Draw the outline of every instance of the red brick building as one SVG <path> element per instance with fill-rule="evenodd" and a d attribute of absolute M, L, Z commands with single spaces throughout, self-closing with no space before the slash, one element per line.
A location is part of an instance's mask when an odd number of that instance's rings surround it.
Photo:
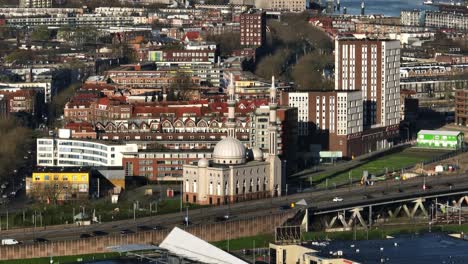
<path fill-rule="evenodd" d="M 141 176 L 146 178 L 151 181 L 180 181 L 183 173 L 183 165 L 192 163 L 202 158 L 211 158 L 212 150 L 186 150 L 182 151 L 178 150 L 169 150 L 148 150 L 140 151 L 137 153 L 125 153 L 123 159 L 123 164 L 125 172 L 125 176 Z"/>
<path fill-rule="evenodd" d="M 260 47 L 264 45 L 266 41 L 266 17 L 265 12 L 261 11 L 251 11 L 253 10 L 240 14 L 240 45 L 243 47 Z"/>
<path fill-rule="evenodd" d="M 42 113 L 42 105 L 43 99 L 40 95 L 42 94 L 36 92 L 32 90 L 18 90 L 13 92 L 5 91 L 0 91 L 0 97 L 2 97 L 4 101 L 3 104 L 3 111 L 8 115 L 14 113 L 26 113 L 30 114 L 34 116 L 40 116 Z"/>
<path fill-rule="evenodd" d="M 97 138 L 97 134 L 94 127 L 91 123 L 85 122 L 70 122 L 63 127 L 66 129 L 70 129 L 71 131 L 71 137 L 75 139 L 95 139 Z"/>

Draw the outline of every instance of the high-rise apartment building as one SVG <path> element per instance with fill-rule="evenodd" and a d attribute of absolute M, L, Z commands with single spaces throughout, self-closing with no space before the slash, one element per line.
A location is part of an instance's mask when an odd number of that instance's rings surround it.
<path fill-rule="evenodd" d="M 265 12 L 261 11 L 250 10 L 240 15 L 240 43 L 242 47 L 259 47 L 263 46 L 266 40 L 266 17 Z"/>
<path fill-rule="evenodd" d="M 20 0 L 19 6 L 25 8 L 48 8 L 52 7 L 52 0 Z"/>
<path fill-rule="evenodd" d="M 327 91 L 325 92 L 317 91 L 315 92 L 292 92 L 282 94 L 281 103 L 297 108 L 298 116 L 298 136 L 304 136 L 310 139 L 310 144 L 321 145 L 322 150 L 340 151 L 344 157 L 360 156 L 363 152 L 363 145 L 361 141 L 361 137 L 363 130 L 363 121 L 362 93 L 359 91 Z"/>
<path fill-rule="evenodd" d="M 335 90 L 356 90 L 362 92 L 363 106 L 363 120 L 365 128 L 385 127 L 399 124 L 400 119 L 399 115 L 400 97 L 399 78 L 400 70 L 400 42 L 396 40 L 383 40 L 346 38 L 344 39 L 337 39 L 335 43 Z"/>
<path fill-rule="evenodd" d="M 302 12 L 308 9 L 310 0 L 230 0 L 230 4 L 237 5 L 250 5 L 255 6 L 255 8 L 270 10 L 286 11 L 293 12 Z"/>

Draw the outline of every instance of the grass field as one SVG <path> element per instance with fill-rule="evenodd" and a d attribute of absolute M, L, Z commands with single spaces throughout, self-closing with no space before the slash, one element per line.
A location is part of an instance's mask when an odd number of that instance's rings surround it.
<path fill-rule="evenodd" d="M 45 204 L 39 203 L 31 204 L 24 212 L 9 213 L 9 228 L 29 227 L 33 226 L 32 217 L 35 212 L 43 218 L 38 221 L 37 225 L 55 225 L 69 223 L 73 223 L 73 216 L 79 213 L 84 206 L 87 215 L 91 216 L 94 211 L 97 218 L 104 222 L 127 219 L 133 218 L 133 203 L 138 200 L 139 208 L 135 213 L 136 218 L 178 212 L 180 209 L 180 197 L 170 198 L 164 197 L 159 200 L 157 195 L 144 195 L 145 186 L 137 189 L 124 192 L 121 196 L 117 204 L 112 204 L 109 197 L 79 201 L 75 201 L 63 204 Z M 6 212 L 2 211 L 0 214 L 2 220 L 0 224 L 1 229 L 6 228 Z M 202 207 L 202 206 L 194 204 L 188 204 L 189 210 Z M 152 203 L 151 210 L 150 212 L 150 204 Z"/>
<path fill-rule="evenodd" d="M 249 248 L 249 249 L 253 248 L 254 244 L 254 240 L 255 242 L 255 247 L 258 248 L 262 248 L 269 247 L 269 243 L 274 241 L 274 236 L 271 234 L 267 234 L 265 235 L 260 235 L 251 237 L 247 237 L 236 239 L 229 240 L 229 250 L 231 251 L 235 251 Z M 214 242 L 212 244 L 224 250 L 228 250 L 228 243 L 227 239 L 222 241 Z"/>
<path fill-rule="evenodd" d="M 350 181 L 350 175 L 353 180 L 361 179 L 364 171 L 368 171 L 371 174 L 379 174 L 389 172 L 398 171 L 403 168 L 425 161 L 431 160 L 441 155 L 448 153 L 448 151 L 442 150 L 433 150 L 412 148 L 408 148 L 401 151 L 402 152 L 393 153 L 373 159 L 367 160 L 362 164 L 350 170 L 335 172 L 326 172 L 313 176 L 313 182 L 318 186 L 323 187 L 327 184 L 325 179 L 328 179 L 328 187 L 335 183 L 344 183 Z"/>

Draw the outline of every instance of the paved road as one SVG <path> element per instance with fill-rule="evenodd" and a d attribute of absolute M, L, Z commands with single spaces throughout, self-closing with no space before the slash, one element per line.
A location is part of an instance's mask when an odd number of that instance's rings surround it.
<path fill-rule="evenodd" d="M 394 181 L 381 182 L 373 186 L 364 187 L 359 185 L 335 189 L 325 190 L 294 194 L 289 196 L 243 202 L 237 204 L 191 210 L 189 212 L 189 217 L 192 224 L 200 224 L 214 221 L 217 216 L 222 216 L 228 214 L 235 218 L 247 218 L 259 215 L 268 214 L 279 209 L 280 206 L 295 202 L 301 199 L 305 199 L 309 205 L 315 206 L 323 208 L 337 204 L 332 201 L 333 197 L 339 196 L 344 199 L 343 204 L 361 202 L 370 199 L 385 197 L 391 198 L 400 195 L 418 192 L 423 193 L 422 186 L 423 178 L 416 178 L 401 183 Z M 78 239 L 81 233 L 91 233 L 92 231 L 99 230 L 111 233 L 118 233 L 123 229 L 127 229 L 136 230 L 136 226 L 141 225 L 153 226 L 160 225 L 170 228 L 176 225 L 181 225 L 186 212 L 174 213 L 150 217 L 140 218 L 135 221 L 131 220 L 125 220 L 96 224 L 91 226 L 81 227 L 71 225 L 59 229 L 53 228 L 46 229 L 42 228 L 38 228 L 33 232 L 26 232 L 22 230 L 13 230 L 3 231 L 0 233 L 2 237 L 14 238 L 27 243 L 37 236 L 51 240 Z M 468 175 L 457 176 L 430 177 L 426 178 L 426 185 L 432 186 L 432 190 L 447 190 L 451 184 L 453 188 L 464 185 L 468 188 Z"/>

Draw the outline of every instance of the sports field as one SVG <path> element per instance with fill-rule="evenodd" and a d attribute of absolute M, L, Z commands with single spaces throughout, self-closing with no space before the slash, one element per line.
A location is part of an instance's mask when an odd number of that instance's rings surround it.
<path fill-rule="evenodd" d="M 331 186 L 334 184 L 345 183 L 346 181 L 350 182 L 350 176 L 353 181 L 361 178 L 365 170 L 372 174 L 378 175 L 387 172 L 398 171 L 409 166 L 411 166 L 424 161 L 430 161 L 444 154 L 450 153 L 446 150 L 436 150 L 412 148 L 408 148 L 399 152 L 388 154 L 380 157 L 367 160 L 353 168 L 340 171 L 328 172 L 321 173 L 317 175 L 314 175 L 312 180 L 313 184 L 322 187 L 326 185 Z"/>

